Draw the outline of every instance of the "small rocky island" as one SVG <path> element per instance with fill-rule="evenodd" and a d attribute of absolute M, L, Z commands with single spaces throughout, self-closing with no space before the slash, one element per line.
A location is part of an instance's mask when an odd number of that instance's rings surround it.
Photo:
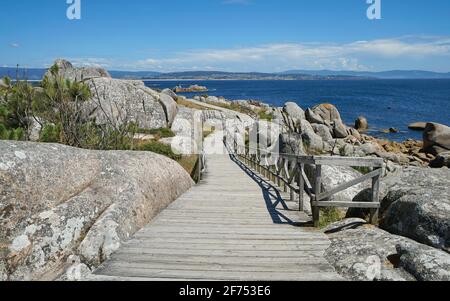
<path fill-rule="evenodd" d="M 199 113 L 211 119 L 233 119 L 239 122 L 265 120 L 279 124 L 284 130 L 277 140 L 282 152 L 295 155 L 309 155 L 382 158 L 385 162 L 381 190 L 381 211 L 378 225 L 369 225 L 367 221 L 370 211 L 333 209 L 322 212 L 322 226 L 331 243 L 325 254 L 328 261 L 343 278 L 350 280 L 404 280 L 409 281 L 450 280 L 450 127 L 441 124 L 427 123 L 419 127 L 423 132 L 423 141 L 410 140 L 400 143 L 377 139 L 366 134 L 370 121 L 360 116 L 351 127 L 344 123 L 337 108 L 330 104 L 320 104 L 311 108 L 301 108 L 298 104 L 289 102 L 279 108 L 252 100 L 231 101 L 215 96 L 201 96 L 191 99 L 175 94 L 183 92 L 179 89 L 156 91 L 145 86 L 143 82 L 113 79 L 105 70 L 94 68 L 75 68 L 68 61 L 58 60 L 45 76 L 40 86 L 36 87 L 21 82 L 14 85 L 8 79 L 0 81 L 0 280 L 80 280 L 98 267 L 125 242 L 172 202 L 194 185 L 193 170 L 197 159 L 182 154 L 193 153 L 191 139 L 194 116 Z M 366 172 L 348 167 L 333 167 L 323 180 L 324 189 Z M 362 184 L 335 195 L 339 200 L 351 202 L 370 202 L 371 188 Z M 15 91 L 21 91 L 21 108 L 13 106 L 18 95 Z"/>
<path fill-rule="evenodd" d="M 209 91 L 207 87 L 198 85 L 192 85 L 188 87 L 177 86 L 172 90 L 176 93 L 183 93 L 200 92 L 207 92 Z"/>

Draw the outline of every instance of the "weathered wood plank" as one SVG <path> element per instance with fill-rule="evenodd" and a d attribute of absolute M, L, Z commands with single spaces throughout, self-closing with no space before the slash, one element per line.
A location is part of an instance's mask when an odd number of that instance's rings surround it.
<path fill-rule="evenodd" d="M 380 203 L 366 202 L 340 202 L 328 201 L 330 202 L 324 201 L 320 201 L 318 202 L 312 202 L 313 206 L 324 207 L 328 207 L 349 208 L 376 208 L 374 209 L 380 208 Z"/>

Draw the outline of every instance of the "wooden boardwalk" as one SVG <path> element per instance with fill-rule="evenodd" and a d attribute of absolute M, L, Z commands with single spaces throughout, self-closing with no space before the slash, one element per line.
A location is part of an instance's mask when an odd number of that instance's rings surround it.
<path fill-rule="evenodd" d="M 289 281 L 342 280 L 324 258 L 324 252 L 330 243 L 326 235 L 317 230 L 303 225 L 310 222 L 310 218 L 297 210 L 298 205 L 283 200 L 289 197 L 280 193 L 269 183 L 246 170 L 230 157 L 222 155 L 212 155 L 207 157 L 207 170 L 200 184 L 190 190 L 166 209 L 146 227 L 139 232 L 103 265 L 95 273 L 94 279 L 99 280 L 221 280 L 246 281 L 285 280 Z"/>

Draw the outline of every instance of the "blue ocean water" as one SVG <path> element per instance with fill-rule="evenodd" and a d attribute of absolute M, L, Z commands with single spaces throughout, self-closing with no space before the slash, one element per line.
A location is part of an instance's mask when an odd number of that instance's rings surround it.
<path fill-rule="evenodd" d="M 441 80 L 356 80 L 334 81 L 323 80 L 311 81 L 248 81 L 244 80 L 204 81 L 152 81 L 146 82 L 147 86 L 157 88 L 172 88 L 180 84 L 184 86 L 195 84 L 206 86 L 211 90 L 207 93 L 184 93 L 188 97 L 205 94 L 224 97 L 230 100 L 237 100 L 248 99 L 259 100 L 272 105 L 281 106 L 287 101 L 294 101 L 304 109 L 322 103 L 330 103 L 336 106 L 340 112 L 345 123 L 352 126 L 356 118 L 361 115 L 366 117 L 369 121 L 371 129 L 370 134 L 378 137 L 387 138 L 391 140 L 402 141 L 409 138 L 422 139 L 422 133 L 408 130 L 409 123 L 422 121 L 427 122 L 435 122 L 450 125 L 450 79 Z M 381 131 L 392 127 L 397 129 L 401 132 L 394 134 L 385 134 Z"/>

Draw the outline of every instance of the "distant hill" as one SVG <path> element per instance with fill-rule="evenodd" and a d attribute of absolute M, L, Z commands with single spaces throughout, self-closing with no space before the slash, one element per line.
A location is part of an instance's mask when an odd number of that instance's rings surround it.
<path fill-rule="evenodd" d="M 132 79 L 137 78 L 145 78 L 158 76 L 162 73 L 158 72 L 150 71 L 134 71 L 136 72 L 130 71 L 132 72 L 124 71 L 109 71 L 109 72 L 113 78 L 127 79 L 128 78 Z"/>
<path fill-rule="evenodd" d="M 317 71 L 305 70 L 292 70 L 279 73 L 285 75 L 306 74 L 320 76 L 347 76 L 364 77 L 368 77 L 382 79 L 445 79 L 450 78 L 450 73 L 442 73 L 426 71 L 416 70 L 397 70 L 378 72 L 370 72 L 366 71 L 361 72 L 355 71 L 341 71 L 321 70 Z"/>
<path fill-rule="evenodd" d="M 450 79 L 450 73 L 440 73 L 427 71 L 415 70 L 406 71 L 402 70 L 396 70 L 380 72 L 337 71 L 325 70 L 311 71 L 313 70 L 292 70 L 278 73 L 242 72 L 202 71 L 193 71 L 181 72 L 163 73 L 152 71 L 114 71 L 109 71 L 113 78 L 126 79 L 147 79 L 158 80 L 183 79 L 187 80 L 191 79 L 200 80 L 293 80 L 334 80 L 369 79 Z M 21 69 L 18 74 L 19 78 L 31 80 L 41 80 L 47 69 L 41 68 Z M 14 79 L 16 76 L 16 68 L 0 67 L 0 77 L 8 76 Z"/>

